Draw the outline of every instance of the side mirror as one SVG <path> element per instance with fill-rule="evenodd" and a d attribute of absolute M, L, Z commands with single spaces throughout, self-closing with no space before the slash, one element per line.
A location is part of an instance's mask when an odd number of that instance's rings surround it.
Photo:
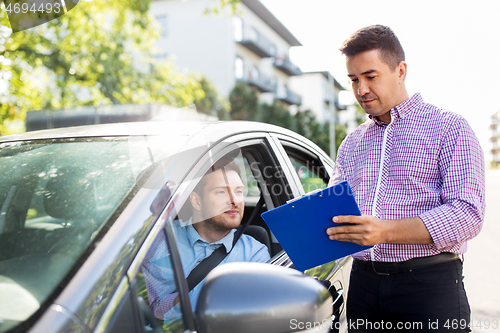
<path fill-rule="evenodd" d="M 330 330 L 332 311 L 332 297 L 326 288 L 316 280 L 298 271 L 287 268 L 261 263 L 228 263 L 215 268 L 207 277 L 197 302 L 196 313 L 199 333 L 227 332 L 232 333 L 236 330 L 240 333 L 261 332 L 291 332 L 320 327 L 326 332 Z"/>

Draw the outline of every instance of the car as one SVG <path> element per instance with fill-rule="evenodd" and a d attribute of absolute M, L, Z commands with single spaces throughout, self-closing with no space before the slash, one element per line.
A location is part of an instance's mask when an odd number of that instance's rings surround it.
<path fill-rule="evenodd" d="M 269 124 L 241 121 L 217 122 L 183 122 L 149 121 L 136 123 L 106 124 L 36 131 L 0 137 L 0 332 L 278 332 L 311 331 L 326 332 L 343 327 L 351 258 L 345 257 L 302 272 L 298 271 L 260 216 L 264 212 L 313 190 L 326 187 L 333 168 L 332 160 L 311 141 L 291 131 Z M 207 277 L 195 310 L 190 303 L 186 281 L 172 224 L 182 213 L 185 202 L 202 175 L 219 159 L 232 153 L 241 166 L 246 186 L 245 214 L 242 224 L 257 210 L 246 231 L 268 247 L 271 258 L 268 263 L 227 263 L 215 268 Z M 180 300 L 181 315 L 169 321 L 156 320 L 150 311 L 142 264 L 158 235 L 167 238 L 172 270 Z"/>

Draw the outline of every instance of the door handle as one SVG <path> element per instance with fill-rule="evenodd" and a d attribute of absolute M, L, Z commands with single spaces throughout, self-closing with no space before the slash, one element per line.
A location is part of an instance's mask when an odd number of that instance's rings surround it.
<path fill-rule="evenodd" d="M 335 314 L 339 313 L 340 308 L 344 301 L 343 294 L 343 289 L 338 289 L 337 291 L 336 289 L 337 295 L 337 296 L 333 302 L 332 303 L 334 315 Z"/>

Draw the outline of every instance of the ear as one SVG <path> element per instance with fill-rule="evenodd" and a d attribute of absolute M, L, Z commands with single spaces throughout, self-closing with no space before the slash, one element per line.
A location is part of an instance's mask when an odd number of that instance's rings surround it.
<path fill-rule="evenodd" d="M 193 208 L 198 211 L 201 211 L 201 199 L 198 193 L 197 193 L 193 191 L 190 195 L 190 201 Z"/>
<path fill-rule="evenodd" d="M 407 69 L 407 64 L 405 61 L 401 61 L 398 66 L 397 71 L 398 69 L 398 75 L 400 80 L 404 83 L 405 79 L 406 79 Z"/>

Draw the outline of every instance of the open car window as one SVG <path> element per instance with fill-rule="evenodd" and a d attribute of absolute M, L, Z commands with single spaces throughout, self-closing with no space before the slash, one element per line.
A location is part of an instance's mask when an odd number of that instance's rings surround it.
<path fill-rule="evenodd" d="M 217 196 L 225 197 L 229 201 L 243 201 L 241 223 L 245 223 L 257 208 L 254 217 L 238 242 L 244 244 L 243 249 L 235 246 L 234 250 L 221 262 L 242 261 L 268 262 L 273 254 L 278 253 L 281 249 L 260 216 L 261 213 L 274 205 L 274 201 L 283 201 L 281 197 L 288 194 L 284 193 L 283 186 L 272 186 L 279 175 L 278 168 L 272 167 L 267 159 L 272 157 L 261 142 L 253 146 L 246 146 L 232 159 L 239 167 L 241 177 L 237 177 L 231 168 L 226 167 L 224 174 L 215 175 L 208 167 L 200 171 L 200 177 L 190 186 L 194 188 L 183 202 L 178 203 L 179 210 L 175 219 L 168 222 L 175 235 L 175 240 L 185 278 L 187 278 L 193 269 L 204 259 L 220 247 L 230 250 L 233 243 L 234 229 L 219 241 L 209 242 L 198 227 L 207 220 L 201 219 L 195 211 L 197 208 L 192 196 L 205 200 L 201 195 L 210 197 L 202 211 L 207 214 L 205 217 L 215 223 L 230 210 L 239 209 L 234 206 L 221 204 Z M 150 307 L 157 321 L 161 322 L 164 330 L 173 332 L 182 331 L 182 311 L 179 294 L 179 287 L 175 279 L 175 269 L 181 269 L 174 264 L 163 229 L 154 241 L 141 266 L 141 271 L 137 278 L 138 292 Z M 191 308 L 194 315 L 197 301 L 203 282 L 189 292 Z M 221 188 L 217 181 L 211 182 L 204 179 L 201 175 L 222 179 L 228 182 L 230 189 Z M 239 220 L 231 227 L 236 228 L 240 225 Z M 210 192 L 215 185 L 215 193 Z M 224 159 L 223 157 L 214 164 Z"/>
<path fill-rule="evenodd" d="M 303 190 L 306 193 L 319 189 L 323 189 L 328 186 L 329 176 L 328 170 L 319 157 L 299 146 L 290 142 L 282 140 L 281 142 L 294 170 L 297 175 Z"/>

